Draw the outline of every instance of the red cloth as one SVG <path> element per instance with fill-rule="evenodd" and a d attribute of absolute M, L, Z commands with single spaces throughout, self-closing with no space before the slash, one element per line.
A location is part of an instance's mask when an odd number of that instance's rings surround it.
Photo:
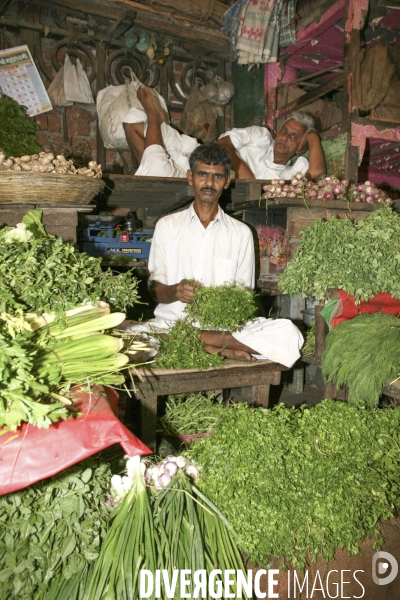
<path fill-rule="evenodd" d="M 361 301 L 357 306 L 355 303 L 355 298 L 347 294 L 341 290 L 339 290 L 342 306 L 342 311 L 340 315 L 332 319 L 331 324 L 332 328 L 344 321 L 351 319 L 362 314 L 368 314 L 376 312 L 381 312 L 399 317 L 400 315 L 400 300 L 394 298 L 388 293 L 380 293 L 367 301 Z"/>
<path fill-rule="evenodd" d="M 74 404 L 82 415 L 75 418 L 71 418 L 54 424 L 48 429 L 41 429 L 31 425 L 24 424 L 15 432 L 7 432 L 0 436 L 0 495 L 18 490 L 56 474 L 109 446 L 119 443 L 129 456 L 149 454 L 153 452 L 122 424 L 115 415 L 118 401 L 118 394 L 113 388 L 106 386 L 95 386 L 90 394 L 77 388 L 73 393 L 75 400 Z"/>

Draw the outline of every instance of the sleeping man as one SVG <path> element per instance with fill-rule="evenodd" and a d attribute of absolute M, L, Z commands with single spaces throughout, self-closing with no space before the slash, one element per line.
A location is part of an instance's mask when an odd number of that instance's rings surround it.
<path fill-rule="evenodd" d="M 217 143 L 226 148 L 231 158 L 233 170 L 237 179 L 291 179 L 296 173 L 300 172 L 313 179 L 317 178 L 325 173 L 325 162 L 320 139 L 315 130 L 315 123 L 312 114 L 300 111 L 288 115 L 274 141 L 267 128 L 256 126 L 234 129 L 222 134 Z M 147 87 L 143 85 L 138 89 L 138 97 L 145 110 L 131 109 L 125 117 L 124 128 L 129 147 L 140 165 L 135 175 L 165 177 L 185 177 L 189 168 L 189 157 L 199 144 L 196 139 L 179 132 L 164 122 L 163 112 L 155 106 L 153 98 Z M 300 155 L 309 149 L 309 160 Z M 295 155 L 299 156 L 292 166 L 290 161 Z"/>

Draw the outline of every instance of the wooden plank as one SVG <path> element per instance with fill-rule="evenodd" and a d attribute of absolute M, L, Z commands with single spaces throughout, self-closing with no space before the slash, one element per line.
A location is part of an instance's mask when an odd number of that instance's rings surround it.
<path fill-rule="evenodd" d="M 342 86 L 344 81 L 344 74 L 339 74 L 339 75 L 320 86 L 316 89 L 310 91 L 287 104 L 276 111 L 276 117 L 278 118 L 282 117 L 295 110 L 300 110 L 308 105 L 313 101 L 330 92 Z"/>
<path fill-rule="evenodd" d="M 182 379 L 181 376 L 153 378 L 149 381 L 135 381 L 136 390 L 134 395 L 139 399 L 152 395 L 163 395 L 192 392 L 195 391 L 206 391 L 227 388 L 251 386 L 255 384 L 263 385 L 270 384 L 277 385 L 280 381 L 280 371 L 251 372 L 252 370 L 248 369 L 239 374 L 232 374 L 227 370 L 219 373 L 207 372 L 208 376 L 203 373 L 191 373 L 189 377 Z M 282 370 L 287 370 L 284 366 Z"/>
<path fill-rule="evenodd" d="M 264 385 L 256 385 L 252 386 L 252 405 L 254 408 L 259 407 L 267 408 L 269 403 L 269 397 L 270 387 L 269 383 Z"/>
<path fill-rule="evenodd" d="M 318 12 L 307 17 L 306 22 L 312 21 L 310 24 L 302 27 L 300 22 L 296 37 L 296 43 L 284 49 L 280 56 L 280 60 L 285 60 L 297 52 L 314 39 L 315 39 L 336 23 L 343 17 L 344 9 L 344 0 L 338 0 L 329 7 L 328 5 L 324 10 L 324 6 L 317 8 Z M 318 14 L 321 17 L 318 19 Z"/>
<path fill-rule="evenodd" d="M 149 395 L 141 400 L 140 405 L 140 431 L 141 439 L 154 453 L 156 449 L 157 410 L 157 405 L 158 399 L 156 395 Z"/>
<path fill-rule="evenodd" d="M 268 198 L 268 200 L 261 200 L 261 206 L 265 206 L 264 202 L 266 202 L 269 207 L 277 206 L 288 207 L 302 207 L 306 209 L 322 208 L 333 209 L 346 209 L 351 212 L 362 211 L 371 211 L 382 207 L 381 203 L 368 204 L 334 200 L 330 201 L 307 199 L 307 206 L 302 198 Z M 235 203 L 233 202 L 227 205 L 227 210 L 245 210 L 251 207 L 260 206 L 260 200 L 250 200 L 240 203 Z"/>

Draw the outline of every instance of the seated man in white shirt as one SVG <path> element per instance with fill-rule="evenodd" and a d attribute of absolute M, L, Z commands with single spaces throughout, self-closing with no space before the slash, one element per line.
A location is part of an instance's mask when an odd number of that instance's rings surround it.
<path fill-rule="evenodd" d="M 188 281 L 193 279 L 207 286 L 212 286 L 233 283 L 249 288 L 254 288 L 254 246 L 252 233 L 247 225 L 227 215 L 219 206 L 218 202 L 223 190 L 229 186 L 231 163 L 228 152 L 221 146 L 213 143 L 199 146 L 190 156 L 190 168 L 187 174 L 189 184 L 193 185 L 195 195 L 193 204 L 187 209 L 161 218 L 156 225 L 149 260 L 149 288 L 154 299 L 159 303 L 156 308 L 153 326 L 168 327 L 184 315 L 185 304 L 192 302 L 195 296 L 195 289 Z M 260 317 L 250 322 L 241 330 L 233 333 L 218 331 L 202 331 L 201 337 L 206 351 L 212 353 L 217 352 L 226 357 L 244 360 L 255 360 L 254 353 L 291 367 L 299 357 L 303 339 L 299 331 L 289 319 L 265 319 Z"/>
<path fill-rule="evenodd" d="M 298 172 L 305 174 L 310 178 L 317 178 L 325 173 L 325 162 L 320 139 L 315 130 L 315 123 L 312 115 L 301 110 L 289 115 L 274 140 L 267 128 L 256 126 L 239 129 L 233 129 L 223 134 L 217 143 L 227 149 L 230 155 L 236 179 L 290 179 Z M 144 111 L 133 109 L 125 116 L 124 129 L 128 143 L 140 166 L 135 175 L 142 175 L 164 177 L 185 177 L 189 166 L 188 159 L 190 154 L 199 144 L 194 138 L 180 133 L 165 123 L 162 112 L 155 106 L 154 101 L 147 87 L 143 85 L 138 90 L 138 98 L 143 105 Z M 310 152 L 309 160 L 301 156 L 308 148 Z M 297 154 L 299 157 L 292 167 L 290 159 Z"/>

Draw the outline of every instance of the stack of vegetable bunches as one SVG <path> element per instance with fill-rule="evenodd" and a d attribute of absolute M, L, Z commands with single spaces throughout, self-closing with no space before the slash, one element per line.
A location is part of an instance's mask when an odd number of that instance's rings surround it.
<path fill-rule="evenodd" d="M 302 198 L 304 201 L 317 199 L 326 201 L 337 200 L 341 201 L 375 203 L 390 203 L 391 200 L 384 191 L 378 188 L 371 181 L 366 181 L 355 186 L 353 185 L 349 187 L 349 181 L 344 179 L 341 180 L 334 176 L 328 176 L 317 181 L 308 180 L 302 173 L 297 173 L 292 179 L 290 183 L 282 179 L 276 180 L 272 180 L 270 184 L 263 186 L 264 193 L 262 197 L 266 199 L 276 197 L 287 198 Z"/>
<path fill-rule="evenodd" d="M 343 322 L 329 332 L 326 339 L 326 348 L 322 358 L 322 373 L 325 380 L 334 382 L 337 387 L 348 386 L 348 403 L 373 408 L 377 407 L 384 383 L 389 383 L 397 378 L 400 366 L 400 319 L 394 316 L 378 312 L 373 314 L 362 315 Z"/>
<path fill-rule="evenodd" d="M 171 583 L 175 569 L 187 569 L 193 572 L 204 569 L 208 574 L 215 569 L 239 571 L 243 569 L 242 559 L 234 541 L 232 528 L 220 512 L 197 488 L 192 481 L 198 477 L 198 470 L 183 457 L 168 457 L 159 465 L 150 465 L 140 461 L 139 456 L 127 460 L 127 476 L 113 476 L 111 502 L 118 505 L 113 516 L 112 524 L 103 543 L 99 558 L 90 572 L 87 584 L 80 600 L 99 600 L 110 598 L 121 600 L 135 600 L 141 597 L 139 579 L 141 569 L 147 569 L 153 573 L 157 570 L 165 570 Z M 173 592 L 173 598 L 180 599 L 179 584 Z M 162 585 L 160 598 L 167 598 L 166 590 Z M 155 599 L 154 590 L 149 598 Z M 192 598 L 193 588 L 188 592 Z"/>
<path fill-rule="evenodd" d="M 225 407 L 221 401 L 216 401 L 214 395 L 209 396 L 201 392 L 187 397 L 183 395 L 168 396 L 165 413 L 159 420 L 160 428 L 158 432 L 173 436 L 180 435 L 202 434 L 211 430 L 217 421 Z"/>
<path fill-rule="evenodd" d="M 123 347 L 123 339 L 100 332 L 110 330 L 120 324 L 125 318 L 125 313 L 110 313 L 110 306 L 101 302 L 99 306 L 85 305 L 66 312 L 61 318 L 53 314 L 46 314 L 39 317 L 32 313 L 16 317 L 4 314 L 0 314 L 0 338 L 2 345 L 0 356 L 0 427 L 14 431 L 21 423 L 26 422 L 42 427 L 47 427 L 53 422 L 69 416 L 68 407 L 72 403 L 66 394 L 71 385 L 81 383 L 112 385 L 122 385 L 126 379 L 120 372 L 129 363 L 129 356 L 120 352 Z M 142 342 L 137 342 L 136 347 L 142 349 L 148 347 Z"/>
<path fill-rule="evenodd" d="M 392 518 L 400 508 L 399 470 L 400 466 L 400 409 L 387 408 L 368 411 L 342 402 L 326 400 L 312 407 L 287 408 L 280 404 L 271 410 L 251 408 L 241 402 L 224 411 L 211 436 L 196 439 L 185 454 L 198 465 L 201 475 L 198 486 L 227 518 L 239 536 L 239 548 L 250 556 L 253 563 L 263 568 L 276 558 L 301 570 L 319 557 L 328 560 L 332 559 L 337 548 L 347 549 L 350 555 L 359 553 L 359 546 L 367 536 L 377 535 L 375 548 L 379 549 L 383 541 L 379 533 L 379 520 Z"/>
<path fill-rule="evenodd" d="M 155 362 L 157 367 L 169 369 L 190 368 L 202 370 L 212 366 L 223 367 L 223 357 L 218 354 L 209 354 L 205 352 L 202 342 L 200 341 L 201 329 L 235 331 L 255 316 L 256 310 L 253 292 L 233 284 L 206 287 L 197 285 L 196 295 L 193 302 L 185 307 L 186 317 L 176 322 L 166 335 L 158 336 L 160 341 L 159 356 Z M 196 281 L 189 282 L 196 286 Z"/>
<path fill-rule="evenodd" d="M 352 221 L 348 218 L 341 219 L 319 220 L 303 230 L 301 243 L 295 254 L 279 278 L 279 287 L 282 293 L 311 295 L 320 300 L 325 299 L 328 288 L 338 288 L 355 297 L 357 301 L 362 300 L 367 301 L 380 292 L 390 293 L 394 298 L 400 298 L 400 215 L 386 205 L 370 213 L 365 219 Z"/>
<path fill-rule="evenodd" d="M 104 384 L 123 384 L 125 377 L 118 373 L 129 361 L 128 355 L 118 353 L 123 347 L 123 340 L 100 332 L 116 327 L 125 320 L 125 313 L 110 313 L 110 306 L 103 303 L 97 307 L 80 307 L 66 312 L 64 320 L 55 318 L 53 322 L 39 325 L 42 318 L 30 320 L 32 327 L 39 326 L 36 330 L 39 335 L 37 342 L 39 346 L 44 346 L 42 351 L 38 353 L 35 363 L 39 376 L 49 373 L 53 370 L 59 371 L 63 381 L 74 383 L 89 381 Z"/>

